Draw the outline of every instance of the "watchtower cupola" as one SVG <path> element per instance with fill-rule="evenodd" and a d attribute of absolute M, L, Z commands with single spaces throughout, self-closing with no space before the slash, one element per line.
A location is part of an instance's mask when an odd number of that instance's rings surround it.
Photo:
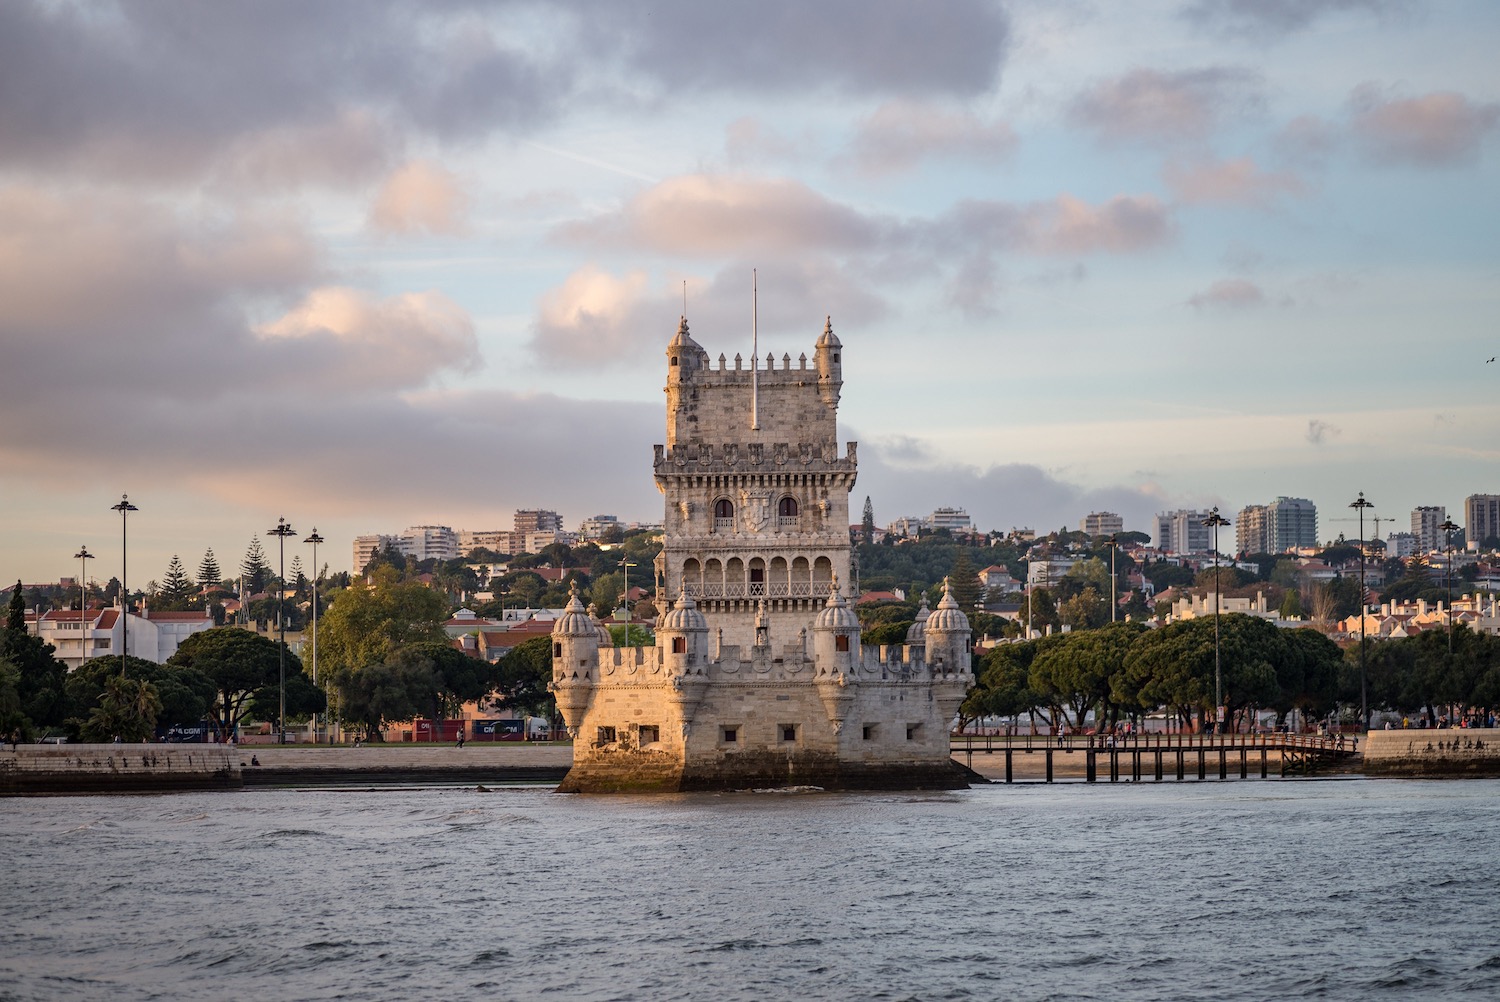
<path fill-rule="evenodd" d="M 825 318 L 825 329 L 816 343 L 815 354 L 820 396 L 825 405 L 831 408 L 836 408 L 839 402 L 842 384 L 841 365 L 841 343 L 832 330 L 831 316 Z"/>

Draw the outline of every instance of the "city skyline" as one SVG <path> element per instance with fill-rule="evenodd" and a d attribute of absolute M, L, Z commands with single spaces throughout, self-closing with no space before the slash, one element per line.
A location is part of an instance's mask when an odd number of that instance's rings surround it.
<path fill-rule="evenodd" d="M 1436 504 L 1458 520 L 1466 495 L 1500 492 L 1495 314 L 1499 86 L 1490 67 L 1500 10 L 1478 1 L 1427 8 L 1381 0 L 1252 5 L 1226 0 L 1106 4 L 972 1 L 941 5 L 770 2 L 747 10 L 690 4 L 212 7 L 183 18 L 169 7 L 129 6 L 97 16 L 61 4 L 0 7 L 0 38 L 15 40 L 0 81 L 0 377 L 0 573 L 31 582 L 72 575 L 80 542 L 95 552 L 90 577 L 117 575 L 121 522 L 109 506 L 130 494 L 130 582 L 159 578 L 173 552 L 191 569 L 209 546 L 226 569 L 280 517 L 330 540 L 319 556 L 338 570 L 355 535 L 409 524 L 503 527 L 513 509 L 545 504 L 576 522 L 599 511 L 659 522 L 662 504 L 646 470 L 660 427 L 665 345 L 685 308 L 694 336 L 713 356 L 750 354 L 750 269 L 758 271 L 760 354 L 808 354 L 828 314 L 845 348 L 841 437 L 861 442 L 856 498 L 873 497 L 878 523 L 958 504 L 983 527 L 1059 529 L 1098 509 L 1150 533 L 1156 512 L 1312 499 L 1323 539 L 1356 532 L 1340 510 L 1362 490 L 1384 521 Z"/>

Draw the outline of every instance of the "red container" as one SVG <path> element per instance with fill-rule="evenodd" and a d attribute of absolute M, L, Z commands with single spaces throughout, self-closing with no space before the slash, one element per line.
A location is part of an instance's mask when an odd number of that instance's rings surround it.
<path fill-rule="evenodd" d="M 437 734 L 434 738 L 433 723 L 425 718 L 416 718 L 413 722 L 413 741 L 418 742 L 456 742 L 460 734 L 465 732 L 465 720 L 437 720 Z"/>

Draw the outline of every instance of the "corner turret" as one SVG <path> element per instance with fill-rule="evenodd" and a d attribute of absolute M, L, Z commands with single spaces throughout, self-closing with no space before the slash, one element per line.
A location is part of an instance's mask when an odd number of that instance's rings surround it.
<path fill-rule="evenodd" d="M 825 330 L 816 342 L 815 355 L 820 396 L 825 405 L 832 409 L 836 409 L 840 399 L 842 385 L 841 364 L 841 343 L 832 330 L 831 315 L 825 319 Z"/>
<path fill-rule="evenodd" d="M 577 582 L 570 586 L 570 598 L 561 617 L 555 623 L 551 635 L 553 647 L 553 673 L 549 688 L 555 695 L 558 708 L 571 735 L 575 736 L 590 703 L 597 674 L 600 639 L 598 624 L 589 616 L 580 599 Z"/>

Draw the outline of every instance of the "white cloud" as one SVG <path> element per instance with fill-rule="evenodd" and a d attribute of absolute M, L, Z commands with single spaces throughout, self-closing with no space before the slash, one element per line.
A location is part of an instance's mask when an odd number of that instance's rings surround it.
<path fill-rule="evenodd" d="M 382 185 L 371 207 L 369 220 L 371 227 L 380 232 L 391 234 L 419 232 L 457 234 L 465 231 L 468 199 L 456 175 L 433 163 L 418 161 L 404 166 L 390 175 Z"/>
<path fill-rule="evenodd" d="M 1208 138 L 1227 118 L 1258 110 L 1262 102 L 1260 75 L 1247 70 L 1228 67 L 1209 67 L 1195 70 L 1171 71 L 1137 69 L 1115 78 L 1098 82 L 1077 96 L 1070 109 L 1071 119 L 1107 143 L 1171 144 Z"/>
<path fill-rule="evenodd" d="M 1263 171 L 1248 156 L 1232 160 L 1220 161 L 1169 162 L 1164 169 L 1164 178 L 1175 198 L 1184 203 L 1223 203 L 1265 206 L 1279 197 L 1304 194 L 1305 186 L 1299 177 L 1292 173 Z"/>
<path fill-rule="evenodd" d="M 998 120 L 986 121 L 969 112 L 950 110 L 938 105 L 907 100 L 898 100 L 884 103 L 859 124 L 844 159 L 864 174 L 879 175 L 909 171 L 925 159 L 962 158 L 992 164 L 1011 156 L 1018 143 L 1015 133 L 1007 123 Z"/>

